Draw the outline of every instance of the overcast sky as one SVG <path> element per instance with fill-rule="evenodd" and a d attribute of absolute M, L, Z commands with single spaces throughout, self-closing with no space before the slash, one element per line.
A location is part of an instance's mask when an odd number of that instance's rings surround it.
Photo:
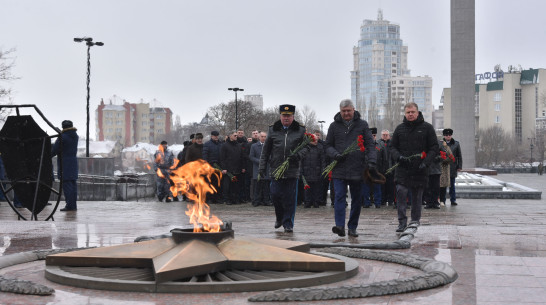
<path fill-rule="evenodd" d="M 408 63 L 412 76 L 430 75 L 433 79 L 433 103 L 438 106 L 443 88 L 450 87 L 450 2 L 446 0 L 369 0 L 331 1 L 309 0 L 216 0 L 138 1 L 130 0 L 104 1 L 0 0 L 0 49 L 16 48 L 16 66 L 13 72 L 21 78 L 9 85 L 14 91 L 13 104 L 36 104 L 57 127 L 64 118 L 73 120 L 81 136 L 85 136 L 86 66 L 86 45 L 73 42 L 74 37 L 90 36 L 106 45 L 91 48 L 91 137 L 94 138 L 94 112 L 101 99 L 108 100 L 115 95 L 132 103 L 157 100 L 156 106 L 168 107 L 186 123 L 200 120 L 210 106 L 233 99 L 234 95 L 227 87 L 242 87 L 246 94 L 263 94 L 265 107 L 288 103 L 301 107 L 307 104 L 316 110 L 318 120 L 332 121 L 341 99 L 350 97 L 350 72 L 353 68 L 352 49 L 359 39 L 359 29 L 364 19 L 376 19 L 379 7 L 383 10 L 384 19 L 400 25 L 402 42 L 409 47 Z M 495 64 L 500 64 L 505 71 L 509 64 L 530 68 L 545 68 L 546 0 L 476 0 L 476 73 L 492 71 Z"/>

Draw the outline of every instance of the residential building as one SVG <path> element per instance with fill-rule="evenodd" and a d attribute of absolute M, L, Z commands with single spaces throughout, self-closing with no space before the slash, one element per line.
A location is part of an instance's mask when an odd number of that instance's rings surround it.
<path fill-rule="evenodd" d="M 417 104 L 424 117 L 425 121 L 432 122 L 433 105 L 432 104 L 432 78 L 428 76 L 421 77 L 421 76 L 414 77 L 410 76 L 398 76 L 390 78 L 389 93 L 388 97 L 391 101 L 387 105 L 398 105 L 396 110 L 402 112 L 403 112 L 403 105 L 410 102 L 413 102 Z M 382 107 L 379 111 L 379 116 L 383 117 L 386 111 L 391 111 L 386 107 Z"/>
<path fill-rule="evenodd" d="M 537 132 L 540 133 L 546 119 L 546 83 L 541 83 L 539 79 L 546 79 L 546 69 L 538 69 L 518 70 L 500 73 L 503 76 L 484 84 L 475 84 L 475 104 L 476 130 L 485 129 L 494 126 L 500 126 L 506 131 L 513 134 L 520 143 L 536 136 Z M 444 125 L 448 127 L 452 126 L 452 120 L 457 120 L 457 113 L 451 113 L 451 89 L 446 87 L 443 91 Z"/>
<path fill-rule="evenodd" d="M 389 95 L 389 84 L 391 78 L 399 76 L 405 76 L 410 74 L 407 63 L 408 47 L 403 45 L 403 41 L 400 37 L 400 26 L 383 19 L 383 15 L 381 10 L 379 10 L 377 20 L 365 20 L 361 26 L 360 31 L 360 39 L 357 46 L 353 47 L 353 59 L 354 69 L 351 73 L 351 98 L 355 102 L 357 110 L 362 114 L 365 120 L 379 115 L 381 106 L 387 103 Z"/>
<path fill-rule="evenodd" d="M 139 142 L 151 143 L 160 142 L 163 135 L 170 133 L 172 126 L 172 111 L 168 108 L 154 107 L 150 108 L 149 104 L 142 101 L 139 103 L 129 103 L 124 100 L 120 106 L 112 103 L 106 104 L 102 100 L 95 113 L 96 121 L 96 138 L 99 141 L 111 140 L 109 141 L 118 141 L 126 147 L 131 146 Z"/>

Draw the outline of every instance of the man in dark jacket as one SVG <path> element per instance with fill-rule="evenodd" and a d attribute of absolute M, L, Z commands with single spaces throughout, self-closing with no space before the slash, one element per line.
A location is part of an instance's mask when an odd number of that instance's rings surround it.
<path fill-rule="evenodd" d="M 252 143 L 249 143 L 244 131 L 241 127 L 237 131 L 237 140 L 241 147 L 245 160 L 245 168 L 249 168 L 249 172 L 246 172 L 241 175 L 241 180 L 239 192 L 239 200 L 242 202 L 250 202 L 250 192 L 251 174 L 250 169 L 252 164 L 249 160 L 250 148 Z"/>
<path fill-rule="evenodd" d="M 382 130 L 381 139 L 379 143 L 381 158 L 381 163 L 378 163 L 378 168 L 379 172 L 385 176 L 386 180 L 385 184 L 382 185 L 382 203 L 387 205 L 391 204 L 394 206 L 395 187 L 394 182 L 394 173 L 385 174 L 387 170 L 395 164 L 393 164 L 389 149 L 390 137 L 390 131 L 385 129 L 386 130 Z"/>
<path fill-rule="evenodd" d="M 225 199 L 227 205 L 240 203 L 239 196 L 239 188 L 244 181 L 242 181 L 242 175 L 246 170 L 246 159 L 240 143 L 237 140 L 237 131 L 233 131 L 227 140 L 222 146 L 220 150 L 220 167 L 222 168 L 223 178 L 223 184 L 224 188 L 223 192 Z"/>
<path fill-rule="evenodd" d="M 440 190 L 440 177 L 442 172 L 441 169 L 441 165 L 442 159 L 439 154 L 430 165 L 428 169 L 428 184 L 424 192 L 423 198 L 426 203 L 424 209 L 440 209 L 440 204 L 438 201 Z M 439 147 L 441 147 L 441 141 L 439 141 Z"/>
<path fill-rule="evenodd" d="M 161 177 L 157 175 L 156 179 L 156 193 L 159 201 L 162 202 L 164 198 L 166 202 L 172 202 L 174 196 L 170 190 L 170 185 L 165 177 L 168 177 L 170 173 L 170 169 L 174 163 L 174 156 L 172 152 L 168 149 L 168 145 L 167 141 L 162 141 L 154 155 L 155 165 L 154 171 L 155 170 L 156 174 L 159 169 L 163 177 Z"/>
<path fill-rule="evenodd" d="M 203 147 L 203 153 L 202 158 L 214 167 L 215 165 L 220 166 L 220 160 L 219 162 L 221 143 L 219 140 L 219 131 L 212 131 L 210 136 L 210 140 L 205 143 Z M 216 176 L 212 175 L 211 179 L 211 183 L 217 191 L 216 193 L 208 195 L 207 197 L 210 201 L 210 203 L 221 203 L 222 194 L 221 191 L 220 182 Z"/>
<path fill-rule="evenodd" d="M 407 203 L 405 199 L 410 191 L 412 196 L 411 201 L 412 205 L 411 212 L 411 223 L 417 226 L 420 224 L 422 205 L 422 198 L 424 189 L 427 184 L 428 173 L 427 168 L 433 161 L 438 154 L 439 148 L 438 143 L 433 126 L 425 121 L 422 114 L 418 109 L 417 103 L 409 102 L 404 107 L 404 118 L 402 123 L 396 127 L 391 141 L 390 150 L 393 159 L 398 161 L 401 165 L 396 168 L 395 173 L 396 193 L 399 225 L 396 231 L 403 232 L 407 225 L 407 220 L 406 211 Z M 426 158 L 414 157 L 420 154 L 426 152 Z"/>
<path fill-rule="evenodd" d="M 187 150 L 185 158 L 185 163 L 191 162 L 196 160 L 203 159 L 203 135 L 200 133 L 196 133 L 195 136 L 195 143 L 190 146 Z"/>
<path fill-rule="evenodd" d="M 326 165 L 325 158 L 324 149 L 321 144 L 318 143 L 318 138 L 315 138 L 315 141 L 310 142 L 309 151 L 303 159 L 302 162 L 302 176 L 304 176 L 309 186 L 306 190 L 304 185 L 304 207 L 307 208 L 313 207 L 318 208 L 321 201 L 321 196 L 322 192 L 321 188 L 322 178 L 322 172 Z"/>
<path fill-rule="evenodd" d="M 382 200 L 381 187 L 384 184 L 372 183 L 373 184 L 364 183 L 362 187 L 363 189 L 363 193 L 364 207 L 369 208 L 372 203 L 372 198 L 375 207 L 380 209 Z M 376 166 L 379 172 L 380 167 L 383 163 L 383 152 L 382 152 L 378 142 L 376 140 L 377 128 L 375 127 L 370 128 L 372 135 L 376 152 Z"/>
<path fill-rule="evenodd" d="M 268 161 L 272 174 L 285 160 L 289 159 L 289 165 L 283 176 L 278 179 L 271 177 L 271 198 L 275 207 L 276 220 L 275 224 L 275 228 L 283 226 L 286 233 L 293 233 L 295 208 L 297 203 L 297 192 L 298 180 L 300 173 L 300 161 L 308 151 L 308 147 L 304 148 L 295 154 L 290 154 L 303 140 L 305 133 L 305 127 L 294 120 L 295 106 L 291 105 L 280 105 L 280 120 L 276 121 L 273 125 L 269 127 L 267 139 L 264 145 L 260 159 L 259 172 L 260 177 L 265 177 Z"/>
<path fill-rule="evenodd" d="M 77 148 L 79 137 L 76 133 L 77 129 L 73 127 L 72 121 L 66 120 L 62 122 L 62 128 L 63 128 L 61 137 L 56 140 L 52 149 L 51 156 L 53 157 L 60 154 L 62 155 L 62 172 L 58 171 L 58 176 L 62 183 L 66 204 L 64 208 L 60 209 L 60 211 L 77 211 L 77 186 L 76 181 L 78 178 L 78 163 L 76 155 L 77 153 Z M 60 170 L 60 160 L 58 157 L 58 167 Z M 62 152 L 61 149 L 61 140 L 62 142 Z"/>
<path fill-rule="evenodd" d="M 449 128 L 443 130 L 443 141 L 445 141 L 449 147 L 456 161 L 450 164 L 450 185 L 449 189 L 450 201 L 453 206 L 457 205 L 456 198 L 455 182 L 458 172 L 461 171 L 463 162 L 462 158 L 462 154 L 461 150 L 460 143 L 452 138 L 453 130 Z M 440 196 L 443 200 L 441 201 L 445 203 L 445 189 L 444 187 Z"/>
<path fill-rule="evenodd" d="M 327 198 L 329 185 L 329 181 L 328 177 L 325 177 L 321 175 L 320 192 L 320 201 L 319 205 L 324 206 L 326 206 L 327 202 Z M 322 135 L 321 131 L 315 129 L 314 134 L 315 136 L 318 140 L 318 146 L 322 148 L 323 153 L 325 160 L 325 164 L 329 164 L 329 158 L 327 157 L 326 150 L 326 142 L 322 139 Z"/>
<path fill-rule="evenodd" d="M 252 205 L 256 207 L 260 205 L 270 205 L 270 187 L 269 189 L 270 181 L 269 176 L 260 177 L 258 181 L 258 176 L 260 159 L 263 148 L 267 135 L 265 132 L 260 132 L 258 135 L 258 141 L 251 146 L 249 158 L 253 165 L 253 169 L 252 176 L 253 180 L 252 187 L 253 185 Z M 266 175 L 267 173 L 270 166 L 266 166 Z"/>
<path fill-rule="evenodd" d="M 359 112 L 355 110 L 353 102 L 349 99 L 341 100 L 340 107 L 340 111 L 334 116 L 334 120 L 329 127 L 326 140 L 327 147 L 326 151 L 330 158 L 339 161 L 332 171 L 332 176 L 335 192 L 335 202 L 334 206 L 335 214 L 335 225 L 332 229 L 332 232 L 345 237 L 346 195 L 348 185 L 351 193 L 351 207 L 349 219 L 347 224 L 349 236 L 355 237 L 359 236 L 356 231 L 362 206 L 362 179 L 363 173 L 367 166 L 371 172 L 377 173 L 376 166 L 376 151 L 372 135 L 367 122 L 361 119 Z M 357 140 L 361 134 L 364 140 L 365 152 L 357 151 L 343 155 L 344 150 Z"/>

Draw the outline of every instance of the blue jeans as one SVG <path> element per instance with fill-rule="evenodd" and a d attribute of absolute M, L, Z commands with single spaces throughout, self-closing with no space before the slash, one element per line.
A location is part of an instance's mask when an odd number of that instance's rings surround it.
<path fill-rule="evenodd" d="M 275 208 L 276 220 L 277 222 L 281 222 L 284 228 L 292 229 L 294 225 L 294 220 L 297 201 L 297 193 L 298 179 L 294 178 L 290 178 L 286 179 L 272 179 L 270 188 L 271 198 Z"/>
<path fill-rule="evenodd" d="M 335 213 L 335 222 L 336 226 L 345 228 L 346 206 L 346 197 L 347 187 L 348 185 L 351 195 L 351 206 L 349 218 L 347 225 L 348 229 L 356 230 L 357 227 L 362 206 L 362 182 L 358 180 L 333 179 L 335 194 L 335 203 L 334 207 Z"/>
<path fill-rule="evenodd" d="M 374 203 L 376 207 L 380 206 L 381 204 L 382 195 L 381 190 L 381 184 L 372 184 L 374 197 Z M 364 202 L 364 206 L 368 207 L 371 206 L 370 195 L 370 185 L 363 183 L 362 186 L 362 194 Z"/>
<path fill-rule="evenodd" d="M 451 203 L 456 202 L 456 194 L 455 185 L 456 177 L 451 177 L 450 180 L 450 185 L 449 189 L 450 201 Z"/>

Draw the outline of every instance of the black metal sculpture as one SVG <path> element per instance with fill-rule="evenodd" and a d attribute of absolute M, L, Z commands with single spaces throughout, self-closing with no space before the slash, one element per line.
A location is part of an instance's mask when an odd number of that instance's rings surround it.
<path fill-rule="evenodd" d="M 53 189 L 53 167 L 51 157 L 51 139 L 60 136 L 61 131 L 49 122 L 35 105 L 0 105 L 0 109 L 5 108 L 15 108 L 16 116 L 9 116 L 0 132 L 0 151 L 5 167 L 8 178 L 0 183 L 2 191 L 12 209 L 17 213 L 20 219 L 26 220 L 9 199 L 8 195 L 12 190 L 23 206 L 31 212 L 31 219 L 38 220 L 37 216 L 47 205 L 52 192 L 57 195 L 57 202 L 51 213 L 45 220 L 53 219 L 53 215 L 58 207 L 61 197 L 62 182 L 59 183 L 59 190 Z M 44 121 L 58 133 L 51 136 L 44 132 L 30 115 L 20 115 L 19 108 L 34 108 Z M 57 170 L 62 171 L 62 167 Z"/>

